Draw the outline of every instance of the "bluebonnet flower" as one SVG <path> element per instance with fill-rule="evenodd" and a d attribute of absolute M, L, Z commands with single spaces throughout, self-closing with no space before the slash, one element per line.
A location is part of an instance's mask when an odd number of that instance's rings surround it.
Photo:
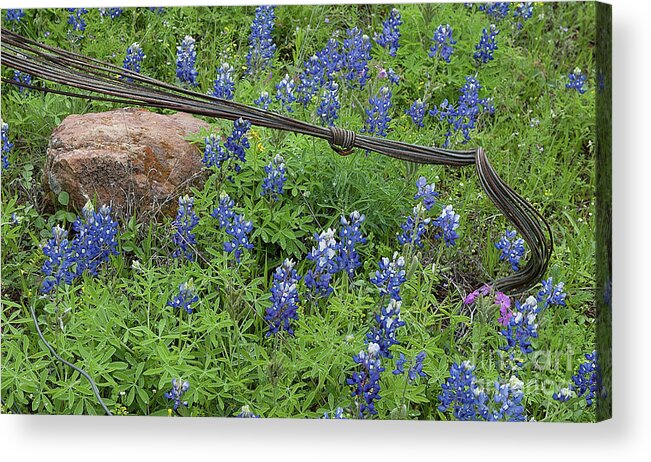
<path fill-rule="evenodd" d="M 148 7 L 148 10 L 155 13 L 159 14 L 159 15 L 164 13 L 165 12 L 165 8 L 163 7 Z"/>
<path fill-rule="evenodd" d="M 581 69 L 577 68 L 573 72 L 569 74 L 569 83 L 566 84 L 566 88 L 570 89 L 574 89 L 580 93 L 578 94 L 583 94 L 587 91 L 584 87 L 585 82 L 586 84 L 587 74 L 582 73 Z"/>
<path fill-rule="evenodd" d="M 600 372 L 597 360 L 597 351 L 592 351 L 594 352 L 585 354 L 586 362 L 580 364 L 577 374 L 572 377 L 573 382 L 571 385 L 573 391 L 575 391 L 578 397 L 585 397 L 586 403 L 589 407 L 592 405 L 596 395 Z"/>
<path fill-rule="evenodd" d="M 196 69 L 196 61 L 197 53 L 195 49 L 195 39 L 187 34 L 181 43 L 181 45 L 177 47 L 176 72 L 177 77 L 182 84 L 186 84 L 192 86 L 198 86 L 197 77 L 198 73 Z"/>
<path fill-rule="evenodd" d="M 377 324 L 371 328 L 366 337 L 367 342 L 374 343 L 379 346 L 379 355 L 388 358 L 393 358 L 390 349 L 393 345 L 401 343 L 397 340 L 397 329 L 405 325 L 405 322 L 400 317 L 400 310 L 402 302 L 391 298 L 386 306 L 383 306 L 380 312 L 375 315 L 375 320 Z"/>
<path fill-rule="evenodd" d="M 488 29 L 484 28 L 482 34 L 480 41 L 475 48 L 477 50 L 474 54 L 475 60 L 484 64 L 494 59 L 493 54 L 498 48 L 496 37 L 500 32 L 493 23 Z"/>
<path fill-rule="evenodd" d="M 508 2 L 490 2 L 492 3 L 482 4 L 478 7 L 479 11 L 483 11 L 491 18 L 496 21 L 500 21 L 509 15 L 509 8 L 510 6 Z"/>
<path fill-rule="evenodd" d="M 499 256 L 500 261 L 508 261 L 511 265 L 513 271 L 518 271 L 521 259 L 525 253 L 524 241 L 522 238 L 514 239 L 517 234 L 515 230 L 507 230 L 505 233 L 495 245 L 496 248 L 501 251 L 500 258 Z"/>
<path fill-rule="evenodd" d="M 261 196 L 269 196 L 273 201 L 277 201 L 283 193 L 284 184 L 286 180 L 284 159 L 281 155 L 277 154 L 269 164 L 264 167 L 265 173 L 267 174 L 263 181 Z"/>
<path fill-rule="evenodd" d="M 214 81 L 214 86 L 212 96 L 229 100 L 233 100 L 235 84 L 234 75 L 234 69 L 230 64 L 225 62 L 217 68 L 217 77 Z"/>
<path fill-rule="evenodd" d="M 482 87 L 475 78 L 467 75 L 465 84 L 461 87 L 458 102 L 456 107 L 446 100 L 437 108 L 430 110 L 429 114 L 433 116 L 438 116 L 441 121 L 445 121 L 451 126 L 445 135 L 446 139 L 444 146 L 449 146 L 450 140 L 455 132 L 461 131 L 464 137 L 463 144 L 470 140 L 470 131 L 476 128 L 478 118 L 480 110 L 492 114 L 494 111 L 491 98 L 479 98 L 479 91 Z"/>
<path fill-rule="evenodd" d="M 1 133 L 2 151 L 2 168 L 5 169 L 9 168 L 10 164 L 9 162 L 8 155 L 11 151 L 14 145 L 9 139 L 9 125 L 6 123 L 2 123 Z"/>
<path fill-rule="evenodd" d="M 371 45 L 369 37 L 363 34 L 361 30 L 356 27 L 347 31 L 348 38 L 344 39 L 342 53 L 342 69 L 346 80 L 351 88 L 359 85 L 360 89 L 364 87 L 369 78 L 369 70 L 368 63 L 371 57 L 370 53 Z"/>
<path fill-rule="evenodd" d="M 567 387 L 565 387 L 556 392 L 552 395 L 552 399 L 562 402 L 566 402 L 573 397 L 573 393 L 571 389 Z"/>
<path fill-rule="evenodd" d="M 459 225 L 459 215 L 455 213 L 451 205 L 447 205 L 443 209 L 440 216 L 436 218 L 433 222 L 437 229 L 435 236 L 435 238 L 440 239 L 442 238 L 447 246 L 454 246 L 457 238 L 459 237 L 456 231 Z"/>
<path fill-rule="evenodd" d="M 389 111 L 392 106 L 392 93 L 388 86 L 383 86 L 376 95 L 369 99 L 370 108 L 365 110 L 367 117 L 363 131 L 377 136 L 386 137 L 388 125 L 391 120 L 389 113 Z"/>
<path fill-rule="evenodd" d="M 330 38 L 323 49 L 319 50 L 316 55 L 321 66 L 325 77 L 329 79 L 332 79 L 334 75 L 341 71 L 342 67 L 344 64 L 344 57 L 339 42 L 333 38 Z"/>
<path fill-rule="evenodd" d="M 103 17 L 108 16 L 111 18 L 109 19 L 114 19 L 118 17 L 123 13 L 123 9 L 121 8 L 100 8 L 100 15 Z"/>
<path fill-rule="evenodd" d="M 85 31 L 86 27 L 86 23 L 84 17 L 84 15 L 88 13 L 88 10 L 84 8 L 70 8 L 66 9 L 73 14 L 70 14 L 67 22 L 72 26 L 73 31 Z"/>
<path fill-rule="evenodd" d="M 123 68 L 140 74 L 141 67 L 141 63 L 145 56 L 144 52 L 141 47 L 139 43 L 136 42 L 127 48 L 126 55 L 123 62 Z M 123 78 L 128 81 L 132 80 L 130 77 L 120 76 L 120 78 Z"/>
<path fill-rule="evenodd" d="M 240 418 L 260 418 L 260 415 L 253 413 L 250 409 L 249 405 L 245 405 L 241 407 L 240 413 L 235 417 Z"/>
<path fill-rule="evenodd" d="M 425 210 L 422 204 L 418 203 L 413 209 L 412 215 L 408 216 L 406 222 L 401 225 L 402 233 L 399 233 L 397 237 L 399 244 L 403 245 L 408 244 L 422 248 L 423 246 L 422 238 L 431 222 L 431 218 L 427 217 L 424 217 Z"/>
<path fill-rule="evenodd" d="M 426 109 L 426 105 L 421 99 L 417 99 L 405 113 L 411 117 L 411 119 L 415 125 L 422 128 L 424 125 L 423 120 L 425 115 Z"/>
<path fill-rule="evenodd" d="M 393 8 L 390 13 L 389 17 L 383 22 L 383 31 L 379 34 L 375 34 L 374 39 L 378 44 L 389 51 L 389 55 L 395 57 L 399 46 L 400 33 L 399 28 L 403 23 L 399 11 L 395 8 Z"/>
<path fill-rule="evenodd" d="M 24 9 L 7 9 L 6 12 L 5 21 L 10 22 L 20 22 L 20 21 L 25 15 Z"/>
<path fill-rule="evenodd" d="M 422 199 L 422 204 L 428 212 L 436 203 L 436 198 L 440 195 L 436 192 L 434 183 L 430 184 L 427 184 L 427 179 L 423 175 L 417 179 L 416 184 L 418 190 L 414 197 L 415 200 Z"/>
<path fill-rule="evenodd" d="M 404 366 L 408 364 L 407 374 L 408 382 L 411 383 L 417 380 L 418 377 L 425 377 L 428 375 L 422 370 L 423 366 L 423 363 L 426 357 L 426 353 L 422 351 L 412 360 L 407 360 L 402 352 L 400 354 L 400 358 L 396 362 L 396 368 L 393 372 L 394 375 L 401 375 L 405 373 Z"/>
<path fill-rule="evenodd" d="M 251 25 L 251 30 L 248 41 L 249 45 L 248 53 L 246 58 L 247 64 L 246 74 L 250 75 L 266 69 L 271 65 L 275 53 L 276 47 L 271 36 L 273 30 L 275 18 L 274 6 L 258 6 L 255 11 L 255 17 Z"/>
<path fill-rule="evenodd" d="M 489 420 L 498 421 L 520 422 L 526 420 L 525 411 L 522 401 L 524 396 L 523 389 L 523 382 L 519 380 L 516 376 L 511 376 L 509 383 L 501 384 L 495 381 L 495 392 L 493 396 L 494 407 L 491 411 L 491 415 Z"/>
<path fill-rule="evenodd" d="M 218 220 L 219 228 L 224 229 L 233 221 L 235 214 L 233 210 L 234 202 L 226 193 L 222 193 L 219 203 L 218 207 L 213 210 L 211 214 L 212 217 Z"/>
<path fill-rule="evenodd" d="M 237 263 L 240 263 L 241 257 L 243 253 L 244 249 L 252 249 L 253 245 L 249 240 L 249 234 L 252 232 L 253 228 L 252 222 L 245 220 L 243 215 L 235 214 L 231 223 L 226 228 L 226 233 L 231 236 L 231 240 L 224 243 L 223 245 L 225 252 L 233 253 Z"/>
<path fill-rule="evenodd" d="M 554 286 L 553 283 L 553 278 L 549 278 L 542 281 L 542 290 L 538 294 L 536 299 L 540 302 L 544 302 L 544 307 L 551 305 L 565 306 L 566 293 L 563 291 L 565 283 L 561 282 Z"/>
<path fill-rule="evenodd" d="M 117 255 L 117 222 L 113 220 L 110 214 L 111 210 L 109 206 L 103 205 L 96 213 L 90 201 L 82 209 L 82 217 L 78 217 L 73 224 L 73 230 L 77 233 L 71 244 L 71 249 L 76 255 L 76 275 L 80 276 L 86 269 L 95 277 L 98 273 L 98 268 L 104 262 L 108 261 L 110 254 Z"/>
<path fill-rule="evenodd" d="M 369 280 L 379 289 L 380 295 L 384 296 L 388 295 L 392 299 L 399 301 L 401 300 L 400 293 L 400 289 L 402 285 L 406 280 L 405 263 L 404 257 L 400 256 L 395 252 L 391 261 L 386 257 L 382 258 L 379 263 L 379 270 L 377 270 L 374 277 Z"/>
<path fill-rule="evenodd" d="M 196 245 L 196 239 L 193 230 L 200 221 L 193 209 L 194 199 L 186 195 L 179 198 L 177 215 L 175 219 L 172 223 L 176 231 L 173 237 L 173 242 L 176 246 L 172 257 L 177 258 L 183 256 L 192 262 L 195 257 L 195 253 L 191 246 Z"/>
<path fill-rule="evenodd" d="M 538 303 L 536 298 L 529 296 L 524 304 L 517 301 L 508 325 L 503 328 L 501 335 L 506 338 L 507 344 L 500 349 L 510 351 L 518 347 L 523 354 L 528 354 L 534 351 L 530 340 L 538 337 L 537 326 Z"/>
<path fill-rule="evenodd" d="M 190 386 L 189 382 L 174 378 L 172 381 L 172 389 L 168 392 L 164 393 L 165 398 L 173 401 L 173 408 L 175 412 L 182 405 L 188 408 L 188 402 L 182 400 L 183 395 L 187 392 Z"/>
<path fill-rule="evenodd" d="M 379 382 L 381 372 L 385 371 L 381 365 L 381 361 L 379 357 L 379 346 L 374 343 L 369 343 L 367 352 L 363 350 L 358 354 L 353 357 L 354 362 L 360 365 L 360 370 L 353 372 L 352 378 L 347 379 L 347 384 L 354 387 L 352 395 L 355 399 L 358 411 L 358 416 L 361 420 L 367 415 L 376 415 L 375 402 L 381 399 L 380 393 L 381 387 Z"/>
<path fill-rule="evenodd" d="M 204 165 L 208 168 L 214 167 L 221 168 L 224 162 L 225 162 L 229 159 L 229 155 L 223 146 L 219 138 L 215 134 L 211 134 L 205 138 L 205 144 L 203 160 Z"/>
<path fill-rule="evenodd" d="M 331 228 L 319 234 L 315 233 L 314 237 L 317 242 L 317 244 L 307 256 L 308 259 L 315 262 L 316 266 L 314 270 L 310 269 L 305 276 L 305 280 L 306 286 L 318 296 L 326 298 L 331 294 L 333 290 L 330 286 L 330 282 L 333 275 L 337 273 L 340 269 L 337 261 L 340 247 L 335 238 L 335 231 Z"/>
<path fill-rule="evenodd" d="M 486 420 L 489 415 L 488 408 L 488 396 L 479 388 L 474 372 L 475 368 L 469 361 L 465 361 L 460 364 L 453 363 L 450 369 L 450 377 L 441 385 L 442 390 L 438 398 L 441 404 L 438 407 L 439 411 L 447 412 L 450 408 L 455 419 L 462 421 L 467 421 Z"/>
<path fill-rule="evenodd" d="M 192 314 L 193 310 L 192 305 L 198 301 L 199 299 L 195 292 L 194 288 L 191 283 L 184 282 L 179 285 L 179 293 L 170 301 L 168 301 L 167 305 L 175 309 L 184 309 L 188 314 Z"/>
<path fill-rule="evenodd" d="M 343 408 L 339 407 L 337 407 L 331 418 L 328 412 L 325 412 L 322 418 L 325 419 L 329 419 L 346 420 L 346 417 L 344 417 L 344 412 Z"/>
<path fill-rule="evenodd" d="M 355 248 L 356 244 L 366 244 L 366 239 L 361 232 L 361 226 L 365 219 L 365 215 L 361 214 L 357 211 L 353 211 L 348 218 L 341 216 L 340 221 L 341 227 L 339 231 L 339 240 L 340 238 L 339 252 L 337 257 L 338 263 L 338 269 L 346 271 L 351 279 L 353 277 L 355 269 L 362 265 L 358 254 Z"/>
<path fill-rule="evenodd" d="M 282 265 L 275 270 L 273 284 L 271 288 L 271 298 L 272 305 L 266 309 L 265 318 L 269 325 L 269 330 L 266 335 L 269 336 L 274 335 L 281 330 L 287 331 L 289 335 L 295 335 L 290 322 L 298 319 L 297 309 L 300 302 L 297 284 L 301 278 L 294 268 L 294 262 L 289 259 L 285 259 Z"/>
<path fill-rule="evenodd" d="M 52 229 L 52 236 L 42 248 L 43 252 L 46 257 L 42 267 L 42 271 L 45 276 L 42 282 L 40 291 L 45 294 L 49 293 L 54 287 L 62 283 L 71 284 L 75 277 L 75 274 L 72 267 L 76 261 L 76 259 L 69 244 L 67 231 L 57 225 Z"/>
<path fill-rule="evenodd" d="M 439 25 L 432 39 L 433 44 L 430 48 L 428 55 L 433 58 L 437 56 L 441 58 L 447 63 L 449 63 L 454 50 L 453 47 L 457 42 L 452 38 L 453 31 L 450 25 L 446 24 L 447 25 Z"/>
<path fill-rule="evenodd" d="M 305 63 L 305 70 L 299 74 L 299 84 L 296 91 L 298 101 L 305 107 L 312 101 L 313 97 L 321 88 L 324 84 L 324 67 L 317 55 L 312 55 Z"/>
<path fill-rule="evenodd" d="M 317 110 L 317 114 L 324 126 L 330 126 L 334 125 L 334 121 L 338 118 L 338 111 L 340 108 L 340 104 L 338 96 L 339 85 L 333 80 L 329 80 L 325 85 L 320 104 Z"/>
<path fill-rule="evenodd" d="M 238 173 L 241 169 L 240 163 L 246 163 L 246 151 L 250 146 L 247 136 L 246 136 L 251 126 L 250 122 L 241 118 L 234 121 L 234 127 L 232 132 L 225 142 L 225 147 L 231 154 L 231 158 L 235 160 L 234 170 Z"/>
<path fill-rule="evenodd" d="M 272 102 L 272 101 L 271 97 L 268 92 L 264 91 L 263 91 L 258 99 L 254 100 L 254 104 L 259 107 L 263 108 L 264 110 L 268 110 L 269 106 Z"/>
<path fill-rule="evenodd" d="M 391 84 L 396 85 L 400 82 L 400 75 L 399 75 L 391 68 L 389 68 L 387 72 L 387 76 Z"/>
<path fill-rule="evenodd" d="M 518 20 L 517 25 L 518 30 L 523 28 L 523 22 L 531 18 L 533 14 L 533 2 L 519 2 L 515 8 L 513 15 L 514 19 Z"/>
<path fill-rule="evenodd" d="M 292 105 L 296 100 L 296 96 L 294 93 L 295 84 L 288 74 L 285 74 L 285 76 L 276 86 L 276 92 L 275 99 L 281 102 L 282 108 L 288 112 L 293 112 Z"/>
<path fill-rule="evenodd" d="M 13 80 L 19 84 L 32 85 L 32 75 L 15 70 L 14 69 Z M 29 88 L 21 86 L 19 86 L 19 92 L 26 94 L 29 92 Z"/>

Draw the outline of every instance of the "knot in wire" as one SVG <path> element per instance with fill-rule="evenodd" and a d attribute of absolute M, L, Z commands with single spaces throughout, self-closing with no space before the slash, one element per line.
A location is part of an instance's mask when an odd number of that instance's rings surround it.
<path fill-rule="evenodd" d="M 332 137 L 331 141 L 329 142 L 330 146 L 334 151 L 343 156 L 346 156 L 352 153 L 356 139 L 356 135 L 354 131 L 348 130 L 333 126 L 329 127 Z"/>

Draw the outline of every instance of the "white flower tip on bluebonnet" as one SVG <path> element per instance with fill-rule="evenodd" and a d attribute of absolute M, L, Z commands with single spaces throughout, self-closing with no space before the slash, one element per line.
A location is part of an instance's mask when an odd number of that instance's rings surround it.
<path fill-rule="evenodd" d="M 510 377 L 509 381 L 509 385 L 513 391 L 522 391 L 523 389 L 524 383 L 517 377 L 513 375 L 513 376 Z"/>
<path fill-rule="evenodd" d="M 380 347 L 377 343 L 371 342 L 370 342 L 368 346 L 368 352 L 371 356 L 375 356 L 379 353 L 380 349 Z"/>
<path fill-rule="evenodd" d="M 534 296 L 530 296 L 526 299 L 525 303 L 531 307 L 536 307 L 538 302 L 536 298 Z"/>
<path fill-rule="evenodd" d="M 230 196 L 224 191 L 223 190 L 220 194 L 220 200 L 227 199 L 225 200 L 230 200 Z"/>

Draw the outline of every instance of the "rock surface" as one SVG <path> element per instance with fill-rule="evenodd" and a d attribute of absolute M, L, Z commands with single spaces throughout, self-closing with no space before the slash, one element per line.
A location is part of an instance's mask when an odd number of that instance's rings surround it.
<path fill-rule="evenodd" d="M 66 191 L 69 195 L 70 205 L 80 211 L 88 200 L 92 200 L 96 205 L 109 204 L 118 216 L 128 216 L 134 213 L 140 217 L 153 217 L 162 212 L 169 215 L 176 213 L 178 197 L 189 189 L 190 185 L 200 186 L 204 179 L 201 172 L 202 156 L 199 148 L 186 140 L 188 135 L 197 133 L 203 128 L 209 129 L 210 125 L 188 114 L 163 115 L 137 108 L 128 108 L 99 113 L 68 116 L 53 132 L 50 140 L 44 172 L 44 188 L 54 203 L 61 192 Z"/>

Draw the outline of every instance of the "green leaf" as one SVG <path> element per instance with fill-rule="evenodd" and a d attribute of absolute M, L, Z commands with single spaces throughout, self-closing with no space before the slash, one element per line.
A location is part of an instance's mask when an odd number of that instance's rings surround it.
<path fill-rule="evenodd" d="M 58 201 L 61 205 L 66 206 L 68 206 L 69 202 L 69 194 L 65 191 L 61 191 L 58 195 Z"/>

